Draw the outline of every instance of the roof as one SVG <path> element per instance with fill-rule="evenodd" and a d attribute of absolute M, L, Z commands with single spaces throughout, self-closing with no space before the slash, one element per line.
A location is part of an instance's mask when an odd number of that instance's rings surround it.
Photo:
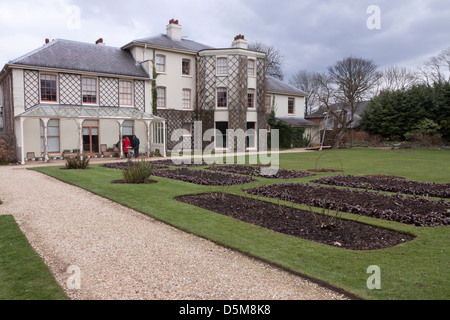
<path fill-rule="evenodd" d="M 172 39 L 168 36 L 164 34 L 158 35 L 146 38 L 134 40 L 130 43 L 135 43 L 160 47 L 168 48 L 168 49 L 188 51 L 197 52 L 207 49 L 214 49 L 214 48 L 194 41 L 185 39 L 177 40 Z M 126 48 L 130 45 L 127 45 L 122 48 Z"/>
<path fill-rule="evenodd" d="M 93 44 L 67 40 L 56 39 L 29 53 L 21 57 L 9 62 L 9 64 L 60 69 L 74 70 L 88 72 L 102 73 L 128 76 L 149 78 L 149 75 L 141 65 L 137 63 L 129 51 L 101 44 Z"/>
<path fill-rule="evenodd" d="M 88 119 L 106 119 L 129 120 L 150 120 L 163 121 L 164 119 L 142 111 L 132 108 L 106 107 L 93 107 L 64 105 L 49 105 L 41 104 L 17 116 L 19 117 L 46 118 L 68 118 L 77 119 L 81 118 Z"/>
<path fill-rule="evenodd" d="M 270 76 L 266 76 L 267 82 L 267 91 L 270 93 L 276 93 L 292 95 L 301 96 L 306 96 L 306 94 L 302 91 L 296 88 L 277 79 Z"/>
<path fill-rule="evenodd" d="M 283 118 L 277 117 L 276 119 L 287 123 L 295 127 L 305 127 L 318 126 L 318 124 L 308 120 L 306 120 L 303 118 L 299 118 L 287 117 Z"/>

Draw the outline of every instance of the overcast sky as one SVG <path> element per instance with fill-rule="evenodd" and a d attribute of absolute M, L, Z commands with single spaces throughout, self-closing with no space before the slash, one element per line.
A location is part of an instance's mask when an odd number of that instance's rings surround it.
<path fill-rule="evenodd" d="M 285 83 L 297 70 L 323 71 L 335 62 L 349 56 L 371 59 L 380 67 L 397 65 L 412 68 L 417 67 L 446 48 L 450 47 L 450 0 L 226 0 L 167 0 L 161 1 L 145 0 L 0 0 L 0 66 L 43 45 L 45 38 L 74 40 L 93 43 L 101 36 L 107 45 L 120 47 L 133 40 L 164 33 L 170 19 L 177 19 L 182 26 L 182 33 L 185 38 L 219 48 L 230 47 L 236 34 L 243 34 L 249 42 L 260 42 L 277 48 L 284 58 Z"/>

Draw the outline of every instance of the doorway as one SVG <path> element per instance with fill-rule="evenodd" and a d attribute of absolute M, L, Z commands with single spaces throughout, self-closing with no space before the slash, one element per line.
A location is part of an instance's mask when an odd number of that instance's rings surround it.
<path fill-rule="evenodd" d="M 98 121 L 84 121 L 83 126 L 83 153 L 87 155 L 94 155 L 99 153 L 99 128 Z"/>

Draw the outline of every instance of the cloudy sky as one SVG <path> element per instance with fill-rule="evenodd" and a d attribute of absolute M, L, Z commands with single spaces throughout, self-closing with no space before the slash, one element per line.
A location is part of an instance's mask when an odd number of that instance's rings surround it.
<path fill-rule="evenodd" d="M 183 28 L 183 37 L 218 48 L 229 47 L 235 35 L 243 34 L 249 42 L 257 41 L 277 48 L 284 58 L 285 82 L 298 70 L 323 71 L 338 60 L 350 56 L 372 59 L 380 67 L 396 65 L 411 68 L 419 67 L 429 58 L 450 47 L 450 0 L 226 0 L 160 0 L 0 0 L 0 68 L 7 62 L 43 45 L 45 39 L 66 39 L 93 43 L 101 36 L 107 45 L 120 47 L 133 40 L 167 32 L 165 28 L 171 18 L 177 19 Z"/>

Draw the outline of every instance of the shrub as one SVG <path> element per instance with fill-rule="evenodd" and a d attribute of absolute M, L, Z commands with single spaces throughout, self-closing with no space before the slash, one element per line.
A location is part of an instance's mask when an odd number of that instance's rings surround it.
<path fill-rule="evenodd" d="M 90 158 L 83 156 L 81 156 L 80 153 L 77 153 L 75 157 L 66 159 L 66 163 L 65 165 L 67 169 L 86 169 L 89 163 Z"/>
<path fill-rule="evenodd" d="M 147 161 L 141 160 L 140 162 L 134 163 L 130 161 L 127 163 L 127 167 L 123 171 L 123 178 L 126 183 L 146 183 L 150 178 L 153 173 L 153 168 L 151 163 Z"/>

